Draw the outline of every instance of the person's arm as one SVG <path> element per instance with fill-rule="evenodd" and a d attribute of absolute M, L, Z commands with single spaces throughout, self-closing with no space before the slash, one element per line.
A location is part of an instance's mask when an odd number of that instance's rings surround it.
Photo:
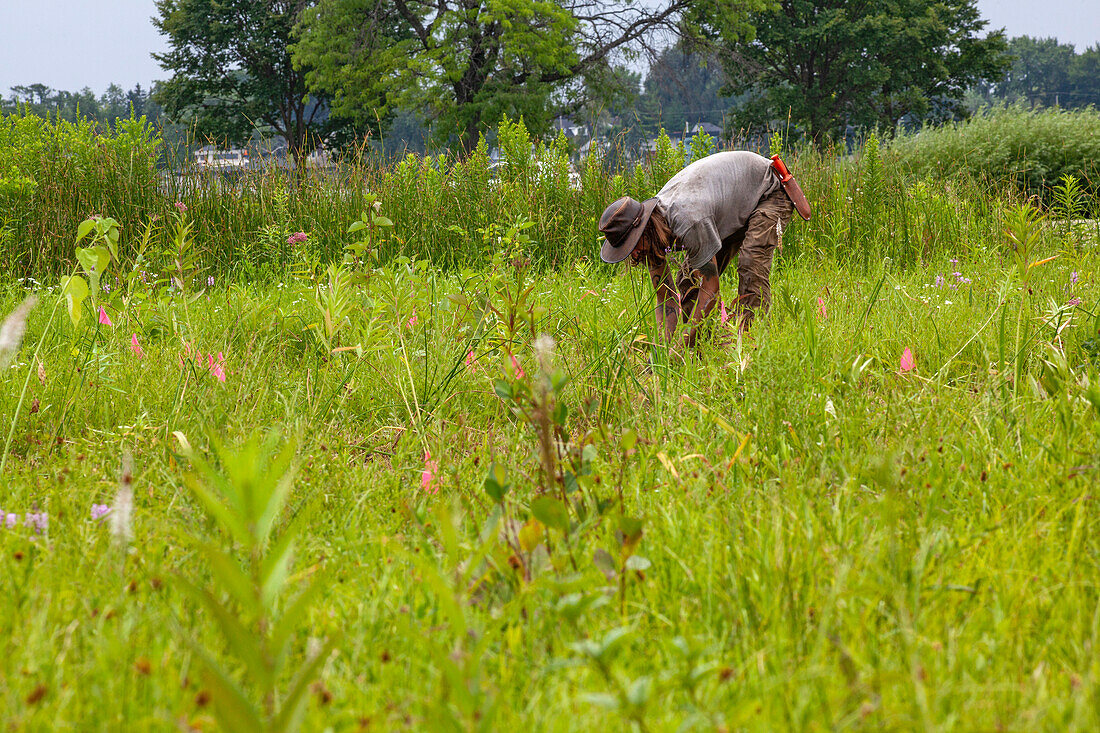
<path fill-rule="evenodd" d="M 675 288 L 673 284 L 667 260 L 658 263 L 650 262 L 648 266 L 651 279 L 656 295 L 656 301 L 655 316 L 657 321 L 663 328 L 666 341 L 671 342 L 679 319 L 680 308 Z"/>
<path fill-rule="evenodd" d="M 716 258 L 712 258 L 710 262 L 705 263 L 697 271 L 701 277 L 699 293 L 691 321 L 691 328 L 685 336 L 685 345 L 692 348 L 695 344 L 697 330 L 700 324 L 709 314 L 713 308 L 719 293 L 719 276 Z"/>

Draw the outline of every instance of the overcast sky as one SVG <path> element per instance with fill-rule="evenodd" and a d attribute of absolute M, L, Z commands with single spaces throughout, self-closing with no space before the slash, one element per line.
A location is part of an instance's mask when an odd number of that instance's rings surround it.
<path fill-rule="evenodd" d="M 153 0 L 0 0 L 0 95 L 7 96 L 11 85 L 41 83 L 56 89 L 75 90 L 88 86 L 99 95 L 112 81 L 129 90 L 138 82 L 144 87 L 165 75 L 149 54 L 166 47 L 149 19 L 156 12 Z M 978 5 L 992 28 L 1004 27 L 1009 35 L 1053 36 L 1076 45 L 1079 52 L 1100 41 L 1100 0 L 978 0 Z"/>

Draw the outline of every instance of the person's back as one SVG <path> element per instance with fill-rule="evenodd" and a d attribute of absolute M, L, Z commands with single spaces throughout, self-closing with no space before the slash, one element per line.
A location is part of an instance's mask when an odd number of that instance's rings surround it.
<path fill-rule="evenodd" d="M 743 229 L 761 201 L 780 187 L 779 180 L 771 171 L 771 161 L 755 153 L 746 151 L 731 151 L 713 154 L 690 164 L 672 177 L 656 195 L 671 229 L 688 253 L 690 266 L 696 269 L 719 253 L 722 241 Z"/>

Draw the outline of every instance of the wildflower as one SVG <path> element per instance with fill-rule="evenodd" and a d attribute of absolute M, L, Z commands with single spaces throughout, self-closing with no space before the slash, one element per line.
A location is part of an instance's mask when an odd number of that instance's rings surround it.
<path fill-rule="evenodd" d="M 959 261 L 957 258 L 953 258 L 949 260 L 950 264 L 955 265 L 957 265 Z"/>
<path fill-rule="evenodd" d="M 413 328 L 417 324 L 418 320 L 416 312 L 414 311 L 411 317 L 407 320 L 406 325 L 405 323 L 406 328 Z"/>
<path fill-rule="evenodd" d="M 1077 271 L 1072 271 L 1070 275 L 1070 284 L 1075 285 L 1078 281 L 1078 275 Z"/>
<path fill-rule="evenodd" d="M 511 364 L 514 375 L 517 379 L 522 379 L 525 377 L 525 373 L 518 361 L 514 355 L 510 354 Z"/>
<path fill-rule="evenodd" d="M 107 282 L 103 283 L 102 288 L 105 293 L 110 293 L 111 289 L 111 285 Z"/>
<path fill-rule="evenodd" d="M 307 241 L 308 237 L 307 233 L 301 232 L 297 232 L 292 234 L 288 237 L 287 242 L 289 245 L 293 245 L 301 243 Z"/>
<path fill-rule="evenodd" d="M 937 274 L 935 279 L 934 286 L 938 288 L 943 286 L 944 282 L 943 275 Z"/>
<path fill-rule="evenodd" d="M 964 277 L 959 279 L 959 283 L 962 284 L 971 284 L 972 280 L 970 278 Z"/>
<path fill-rule="evenodd" d="M 825 302 L 822 297 L 818 297 L 817 301 L 818 305 L 819 313 L 822 319 L 827 319 L 827 311 Z"/>
<path fill-rule="evenodd" d="M 44 512 L 29 512 L 25 515 L 24 522 L 25 526 L 35 529 L 36 533 L 44 533 L 48 528 L 48 513 Z"/>
<path fill-rule="evenodd" d="M 14 513 L 8 513 L 4 515 L 4 520 L 5 526 L 9 529 L 13 529 L 17 526 L 18 520 L 18 514 Z"/>
<path fill-rule="evenodd" d="M 430 451 L 425 450 L 424 457 L 424 466 L 421 476 L 421 486 L 423 491 L 433 493 L 438 493 L 438 488 L 433 489 L 432 487 L 435 480 L 438 469 L 438 462 L 431 459 Z"/>
<path fill-rule="evenodd" d="M 0 367 L 6 367 L 19 349 L 25 332 L 27 319 L 30 311 L 34 306 L 37 300 L 35 296 L 30 295 L 5 319 L 0 329 Z"/>
<path fill-rule="evenodd" d="M 110 513 L 111 507 L 105 504 L 94 504 L 93 502 L 90 513 L 92 521 L 100 520 Z"/>
<path fill-rule="evenodd" d="M 957 271 L 952 273 L 954 277 L 958 280 L 962 278 L 963 276 L 961 272 Z"/>
<path fill-rule="evenodd" d="M 108 326 L 113 327 L 113 324 L 103 306 L 101 306 L 99 310 L 99 316 L 98 320 L 99 324 Z"/>
<path fill-rule="evenodd" d="M 212 275 L 207 278 L 207 283 L 208 287 L 213 287 L 215 283 L 215 279 Z"/>
<path fill-rule="evenodd" d="M 1068 301 L 1066 305 L 1069 306 L 1076 306 L 1080 304 L 1082 300 L 1078 297 L 1076 297 Z"/>
<path fill-rule="evenodd" d="M 212 354 L 208 355 L 208 368 L 211 374 L 218 379 L 220 383 L 225 383 L 226 379 L 226 374 L 224 368 L 224 356 L 222 352 L 219 353 L 216 361 Z"/>
<path fill-rule="evenodd" d="M 471 349 L 466 356 L 464 361 L 464 365 L 468 368 L 472 370 L 476 369 L 476 358 L 472 349 Z"/>
<path fill-rule="evenodd" d="M 915 362 L 913 356 L 909 347 L 906 347 L 901 355 L 899 367 L 901 373 L 909 372 L 915 368 Z"/>
<path fill-rule="evenodd" d="M 175 208 L 181 213 L 187 213 L 188 208 L 183 202 L 179 201 L 174 203 Z"/>
<path fill-rule="evenodd" d="M 724 299 L 720 299 L 719 304 L 719 308 L 720 324 L 724 326 L 727 324 L 730 318 L 730 315 L 725 306 Z"/>

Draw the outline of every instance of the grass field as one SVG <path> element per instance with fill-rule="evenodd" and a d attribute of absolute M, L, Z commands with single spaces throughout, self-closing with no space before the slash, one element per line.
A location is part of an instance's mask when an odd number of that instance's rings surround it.
<path fill-rule="evenodd" d="M 1050 228 L 1019 262 L 1003 241 L 970 242 L 902 267 L 888 260 L 858 268 L 807 249 L 780 257 L 772 312 L 741 342 L 717 322 L 713 341 L 690 353 L 657 344 L 644 272 L 618 272 L 584 259 L 553 271 L 525 269 L 522 233 L 503 233 L 513 252 L 477 269 L 446 271 L 404 259 L 307 283 L 225 284 L 196 277 L 182 289 L 122 274 L 74 326 L 55 281 L 38 286 L 23 345 L 0 378 L 5 454 L 0 541 L 0 717 L 8 730 L 203 730 L 278 727 L 300 713 L 304 730 L 988 730 L 1095 730 L 1100 723 L 1100 541 L 1096 507 L 1100 396 L 1100 260 L 1095 245 Z M 0 312 L 12 312 L 27 289 L 9 283 Z M 280 537 L 294 538 L 293 560 L 285 561 Z"/>

